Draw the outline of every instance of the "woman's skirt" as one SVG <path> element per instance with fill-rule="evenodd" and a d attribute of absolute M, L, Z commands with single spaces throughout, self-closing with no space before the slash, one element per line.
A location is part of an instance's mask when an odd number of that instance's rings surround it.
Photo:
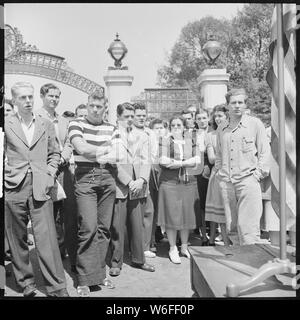
<path fill-rule="evenodd" d="M 223 200 L 220 187 L 218 179 L 217 179 L 215 174 L 216 172 L 215 168 L 213 168 L 211 174 L 208 185 L 205 210 L 205 221 L 209 221 L 219 223 L 226 223 L 224 207 Z"/>
<path fill-rule="evenodd" d="M 158 214 L 158 225 L 162 227 L 162 229 L 173 229 L 177 230 L 190 229 L 194 229 L 196 226 L 195 215 L 199 210 L 199 203 L 197 187 L 197 182 L 195 181 L 187 184 L 179 183 L 177 184 L 169 182 L 162 182 L 159 187 Z"/>

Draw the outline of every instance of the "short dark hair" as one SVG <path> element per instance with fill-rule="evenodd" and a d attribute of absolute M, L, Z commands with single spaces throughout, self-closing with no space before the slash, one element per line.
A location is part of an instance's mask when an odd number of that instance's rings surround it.
<path fill-rule="evenodd" d="M 51 83 L 46 83 L 48 84 L 44 84 L 40 89 L 40 95 L 42 95 L 44 97 L 49 91 L 49 90 L 53 89 L 51 90 L 59 90 L 59 91 L 61 95 L 61 91 L 55 84 Z"/>
<path fill-rule="evenodd" d="M 154 125 L 157 124 L 164 124 L 163 121 L 163 120 L 156 118 L 154 118 L 150 123 L 149 127 L 151 128 L 149 129 L 153 129 Z"/>
<path fill-rule="evenodd" d="M 120 116 L 122 115 L 125 109 L 127 110 L 134 111 L 135 111 L 135 110 L 132 104 L 131 104 L 127 102 L 117 105 L 117 115 Z"/>
<path fill-rule="evenodd" d="M 67 118 L 74 118 L 75 117 L 75 113 L 71 111 L 65 111 L 65 113 L 64 111 L 62 115 Z"/>
<path fill-rule="evenodd" d="M 204 113 L 206 113 L 209 118 L 209 113 L 208 109 L 202 108 L 200 108 L 196 111 L 195 116 L 196 118 L 196 115 Z"/>
<path fill-rule="evenodd" d="M 233 96 L 240 95 L 244 95 L 245 97 L 245 104 L 247 101 L 248 97 L 245 89 L 243 88 L 234 88 L 230 90 L 225 96 L 227 104 L 229 104 L 230 100 L 231 97 Z"/>
<path fill-rule="evenodd" d="M 84 104 L 81 104 L 77 106 L 75 110 L 75 115 L 77 115 L 79 109 L 85 109 L 88 107 Z"/>
<path fill-rule="evenodd" d="M 105 102 L 105 96 L 104 96 L 102 91 L 98 90 L 95 90 L 95 91 L 90 94 L 89 94 L 88 98 L 88 102 L 90 99 L 97 100 L 104 100 Z"/>
<path fill-rule="evenodd" d="M 135 103 L 133 104 L 134 110 L 135 111 L 138 109 L 142 110 L 146 110 L 147 113 L 147 110 L 145 104 L 138 102 L 139 103 Z"/>
<path fill-rule="evenodd" d="M 215 119 L 214 117 L 216 112 L 224 112 L 227 117 L 228 115 L 228 109 L 226 104 L 218 104 L 220 105 L 216 105 L 212 110 L 211 115 L 211 119 L 210 124 L 212 128 L 216 130 L 218 126 L 215 121 Z"/>

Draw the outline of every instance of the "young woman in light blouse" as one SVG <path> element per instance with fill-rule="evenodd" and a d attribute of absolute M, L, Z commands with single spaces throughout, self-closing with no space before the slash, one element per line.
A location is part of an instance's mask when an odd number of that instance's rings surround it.
<path fill-rule="evenodd" d="M 160 139 L 159 158 L 159 163 L 161 167 L 161 171 L 159 183 L 158 220 L 158 224 L 166 232 L 170 246 L 169 255 L 171 261 L 177 264 L 181 262 L 176 242 L 177 231 L 180 231 L 181 245 L 181 254 L 189 259 L 190 257 L 187 246 L 190 230 L 194 229 L 196 225 L 195 217 L 196 205 L 198 199 L 197 182 L 194 176 L 194 172 L 200 164 L 201 161 L 199 148 L 196 144 L 196 137 L 190 134 L 184 134 L 184 119 L 180 117 L 176 116 L 170 119 L 170 137 Z"/>

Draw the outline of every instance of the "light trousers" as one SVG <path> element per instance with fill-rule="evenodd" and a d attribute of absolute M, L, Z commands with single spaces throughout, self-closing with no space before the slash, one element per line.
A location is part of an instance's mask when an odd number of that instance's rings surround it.
<path fill-rule="evenodd" d="M 218 177 L 223 198 L 226 220 L 226 226 L 228 234 L 233 243 L 234 244 L 247 245 L 260 242 L 260 221 L 262 214 L 262 197 L 260 185 L 256 178 L 252 175 L 247 177 L 246 177 L 237 182 L 228 182 L 223 180 Z"/>

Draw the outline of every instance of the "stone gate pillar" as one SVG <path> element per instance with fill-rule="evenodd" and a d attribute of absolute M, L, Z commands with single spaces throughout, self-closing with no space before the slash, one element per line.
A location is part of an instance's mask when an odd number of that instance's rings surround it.
<path fill-rule="evenodd" d="M 108 121 L 113 124 L 116 124 L 117 115 L 116 114 L 116 108 L 118 104 L 126 102 L 130 102 L 131 94 L 131 86 L 133 82 L 134 77 L 129 73 L 128 69 L 122 69 L 108 68 L 108 72 L 104 77 L 104 81 L 107 88 L 106 93 L 107 91 L 108 105 Z"/>
<path fill-rule="evenodd" d="M 226 71 L 226 69 L 205 69 L 201 74 L 198 79 L 200 88 L 202 106 L 210 111 L 211 111 L 214 106 L 218 104 L 226 103 L 225 96 L 227 92 L 227 87 L 230 76 Z"/>

